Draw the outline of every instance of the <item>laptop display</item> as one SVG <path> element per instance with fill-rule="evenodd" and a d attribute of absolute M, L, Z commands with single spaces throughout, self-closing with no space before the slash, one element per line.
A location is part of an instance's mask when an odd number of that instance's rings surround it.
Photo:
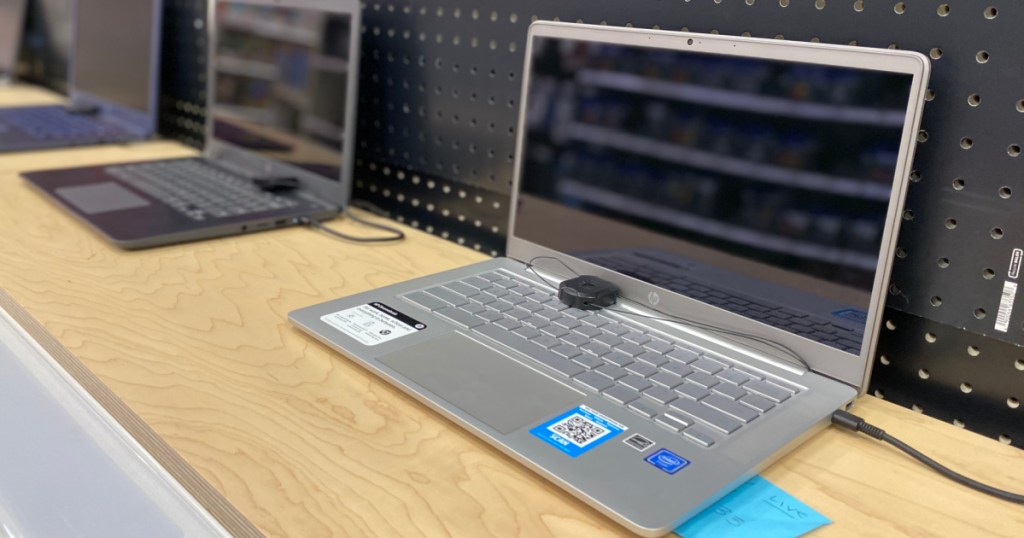
<path fill-rule="evenodd" d="M 347 109 L 350 71 L 351 14 L 327 13 L 320 10 L 265 6 L 239 2 L 218 2 L 216 10 L 216 34 L 212 90 L 213 136 L 216 140 L 258 155 L 293 165 L 336 182 L 341 178 L 343 139 L 349 113 Z"/>
<path fill-rule="evenodd" d="M 157 84 L 154 55 L 160 33 L 154 26 L 161 5 L 159 1 L 141 1 L 79 0 L 75 12 L 75 26 L 73 42 L 74 57 L 72 65 L 71 86 L 78 93 L 135 111 L 145 112 L 155 108 L 155 88 Z"/>
<path fill-rule="evenodd" d="M 859 356 L 860 354 L 913 81 L 910 74 L 536 36 L 534 43 L 519 200 L 513 235 Z"/>
<path fill-rule="evenodd" d="M 27 0 L 0 0 L 0 79 L 14 75 L 17 63 L 25 20 L 25 11 Z"/>

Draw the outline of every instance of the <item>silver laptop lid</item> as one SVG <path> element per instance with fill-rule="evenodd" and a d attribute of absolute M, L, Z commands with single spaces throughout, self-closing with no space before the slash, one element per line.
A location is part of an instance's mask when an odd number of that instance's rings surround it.
<path fill-rule="evenodd" d="M 141 134 L 148 135 L 155 131 L 157 118 L 158 80 L 162 11 L 162 0 L 77 0 L 74 4 L 72 49 L 73 53 L 69 67 L 70 93 L 74 103 L 100 106 L 108 117 L 118 120 L 127 128 L 136 128 Z"/>
<path fill-rule="evenodd" d="M 27 4 L 27 0 L 0 0 L 0 79 L 7 78 L 12 78 L 15 74 L 25 21 L 25 11 Z"/>
<path fill-rule="evenodd" d="M 507 254 L 524 262 L 540 256 L 559 256 L 577 272 L 597 275 L 619 285 L 623 296 L 665 313 L 772 340 L 795 351 L 817 371 L 864 390 L 879 326 L 929 66 L 923 55 L 907 52 L 598 26 L 538 22 L 531 26 L 528 41 Z M 540 259 L 535 264 L 563 277 L 570 272 L 559 264 Z M 756 344 L 749 354 L 762 359 L 774 353 Z"/>
<path fill-rule="evenodd" d="M 207 156 L 234 163 L 251 173 L 295 177 L 323 201 L 343 208 L 351 193 L 358 81 L 360 10 L 359 0 L 219 0 L 211 3 L 210 60 L 208 99 L 211 113 L 207 115 Z"/>

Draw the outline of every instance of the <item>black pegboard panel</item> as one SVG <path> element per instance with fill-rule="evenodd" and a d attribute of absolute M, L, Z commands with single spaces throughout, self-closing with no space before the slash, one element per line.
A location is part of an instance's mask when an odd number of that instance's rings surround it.
<path fill-rule="evenodd" d="M 159 110 L 159 130 L 162 135 L 173 138 L 196 148 L 201 148 L 204 141 L 207 65 L 207 0 L 164 0 L 164 14 L 161 53 L 161 78 Z"/>

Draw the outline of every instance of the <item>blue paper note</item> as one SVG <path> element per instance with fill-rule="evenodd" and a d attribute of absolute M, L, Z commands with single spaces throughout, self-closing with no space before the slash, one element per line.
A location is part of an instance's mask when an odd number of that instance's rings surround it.
<path fill-rule="evenodd" d="M 831 521 L 762 477 L 756 476 L 711 506 L 676 529 L 677 533 L 687 538 L 724 538 L 756 536 L 760 538 L 796 538 Z"/>

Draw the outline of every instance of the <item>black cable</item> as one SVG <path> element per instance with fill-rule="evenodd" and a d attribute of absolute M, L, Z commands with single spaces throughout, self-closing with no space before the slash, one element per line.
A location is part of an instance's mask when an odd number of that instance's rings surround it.
<path fill-rule="evenodd" d="M 296 219 L 297 223 L 309 226 L 340 239 L 353 242 L 364 243 L 379 243 L 399 241 L 405 239 L 405 234 L 399 229 L 365 220 L 355 215 L 347 207 L 341 212 L 344 216 L 362 225 L 389 232 L 393 235 L 388 236 L 368 237 L 361 237 L 351 236 L 328 227 L 316 220 L 308 217 L 301 217 Z M 380 216 L 382 213 L 379 209 L 375 210 L 367 207 L 362 202 L 358 204 L 351 204 Z"/>
<path fill-rule="evenodd" d="M 980 492 L 1014 503 L 1024 504 L 1024 495 L 1010 492 L 990 486 L 960 474 L 939 463 L 898 439 L 888 434 L 884 430 L 866 422 L 863 418 L 843 410 L 836 410 L 832 416 L 832 423 L 845 429 L 856 432 L 860 432 L 892 445 L 946 477 L 956 482 Z"/>
<path fill-rule="evenodd" d="M 807 369 L 811 370 L 809 363 L 798 353 L 791 348 L 779 342 L 760 336 L 724 328 L 686 318 L 669 315 L 659 311 L 664 317 L 650 316 L 623 310 L 612 309 L 605 307 L 600 310 L 626 315 L 660 321 L 681 323 L 696 328 L 722 335 L 745 339 L 760 343 L 793 358 Z M 526 268 L 541 279 L 550 287 L 557 291 L 559 288 L 539 273 L 535 268 L 534 261 L 544 259 L 556 261 L 575 275 L 580 275 L 561 259 L 550 256 L 537 256 L 526 262 Z"/>

